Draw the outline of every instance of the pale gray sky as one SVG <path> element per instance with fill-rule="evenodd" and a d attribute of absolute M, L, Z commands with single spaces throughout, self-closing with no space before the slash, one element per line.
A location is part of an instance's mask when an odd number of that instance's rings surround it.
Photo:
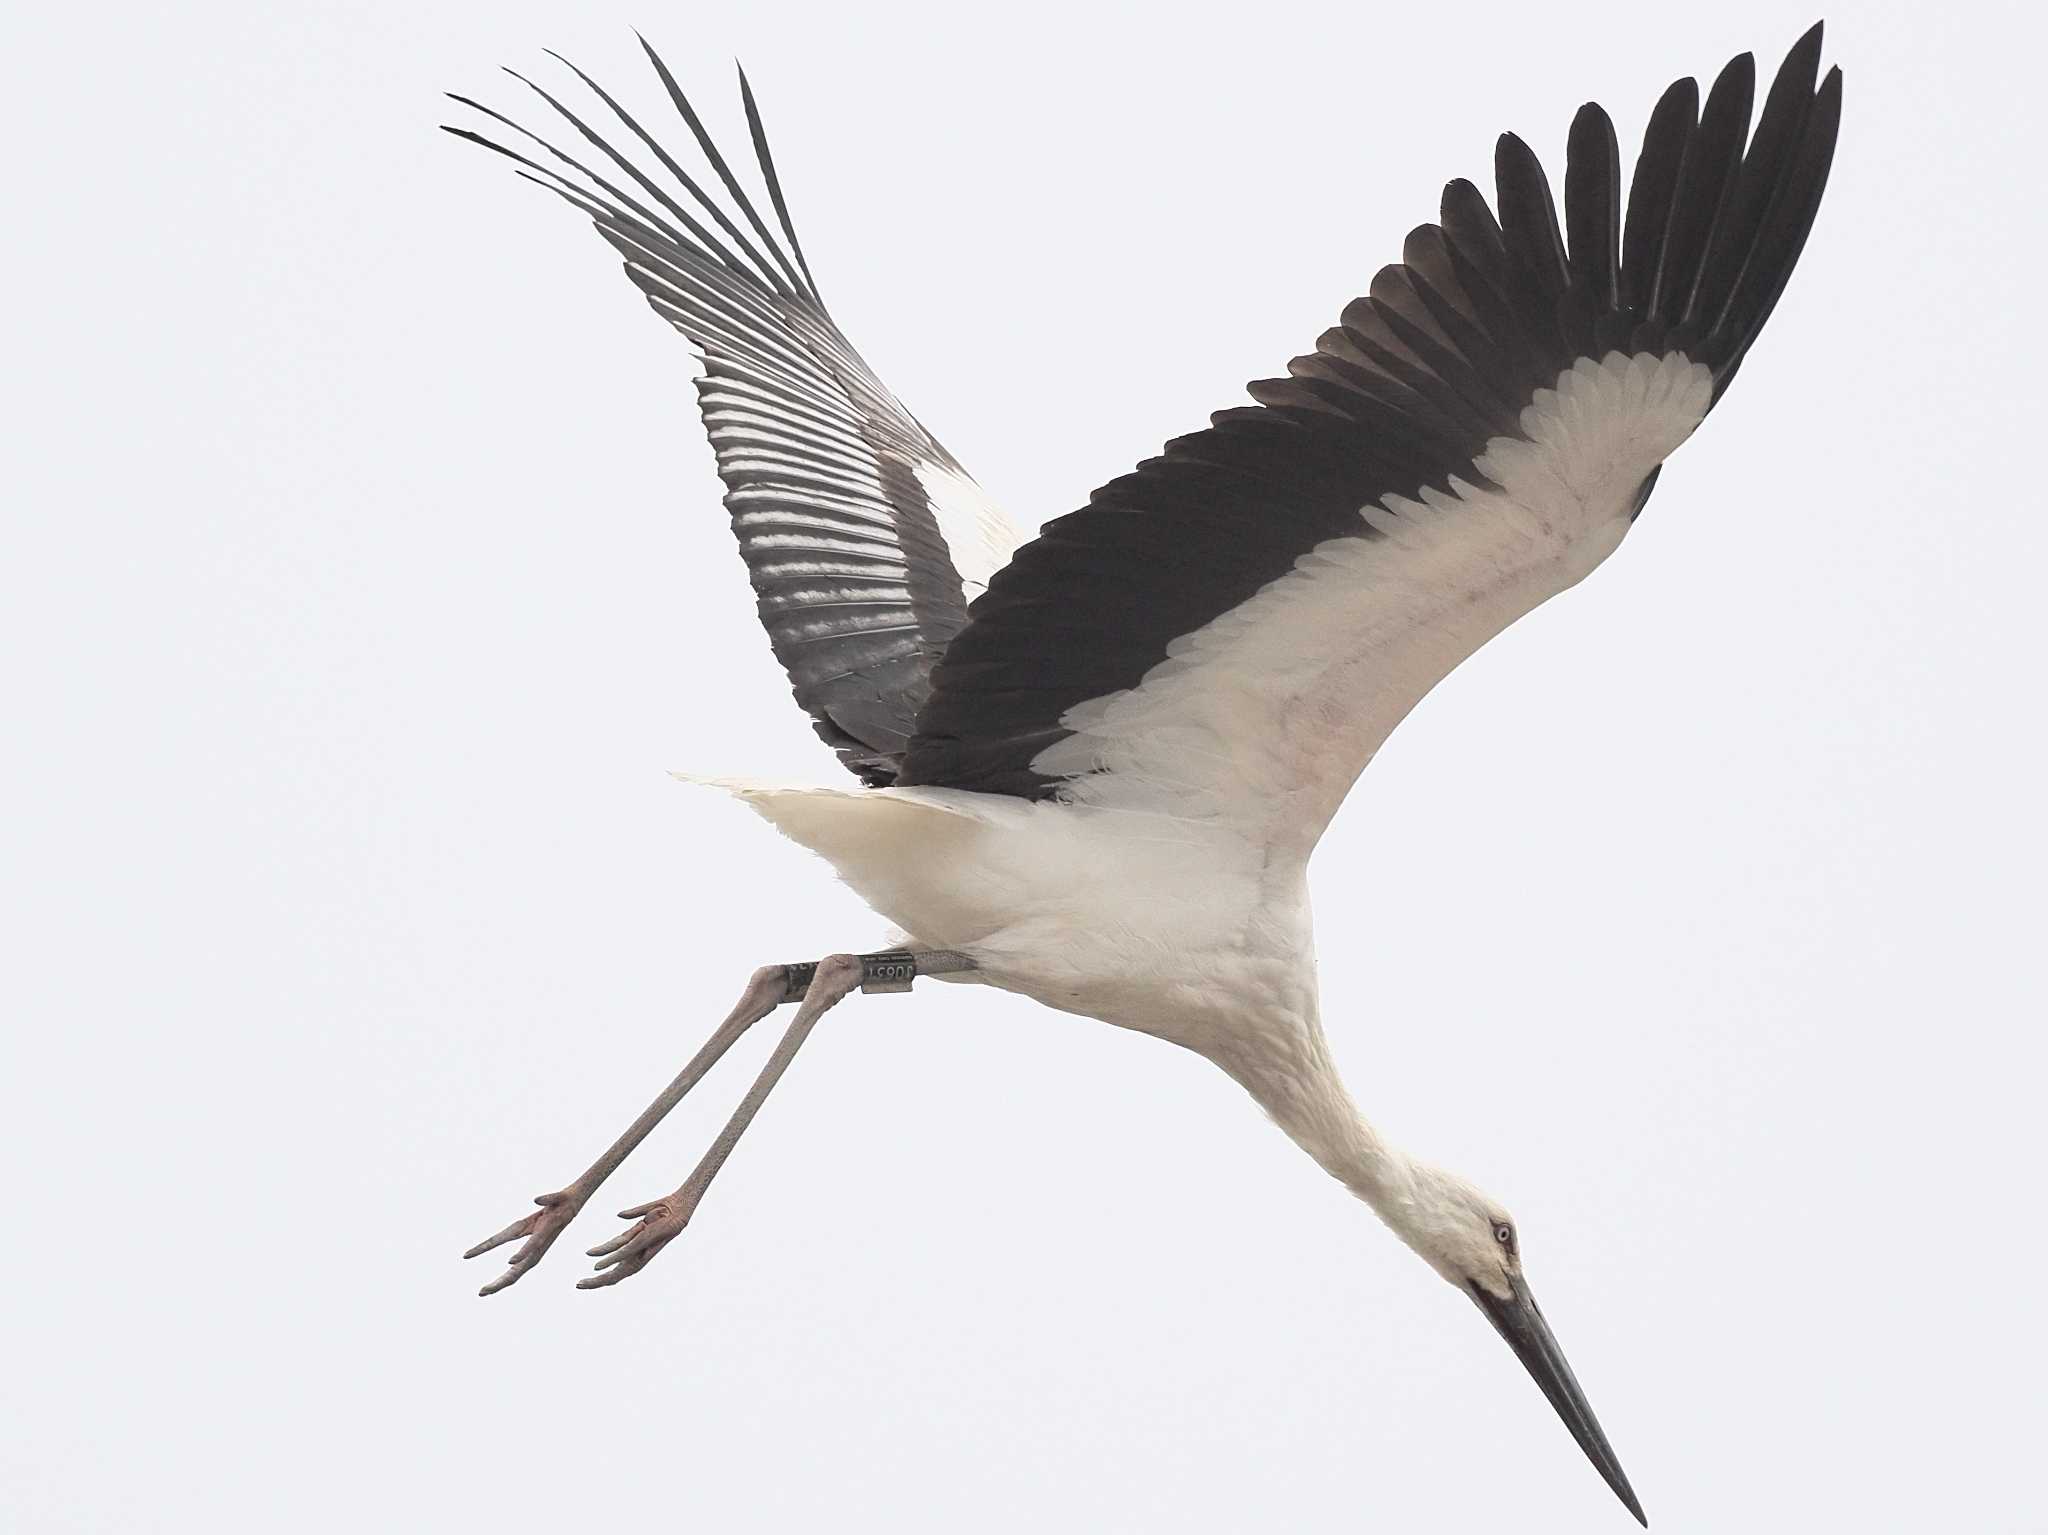
<path fill-rule="evenodd" d="M 534 1275 L 487 1304 L 456 1253 L 578 1170 L 696 1045 L 754 964 L 872 943 L 879 927 L 805 855 L 666 768 L 833 775 L 766 652 L 693 414 L 686 354 L 579 220 L 484 155 L 435 133 L 442 88 L 520 99 L 494 66 L 542 67 L 550 45 L 652 107 L 630 26 L 646 28 L 726 137 L 740 129 L 729 60 L 748 61 L 819 283 L 869 360 L 1023 522 L 1051 517 L 1305 347 L 1509 126 L 1558 166 L 1571 111 L 1597 96 L 1631 142 L 1663 84 L 1753 47 L 1769 69 L 1813 16 L 1807 5 L 1032 8 L 991 24 L 958 7 L 483 4 L 34 8 L 10 28 L 6 640 L 9 752 L 0 1128 L 7 1166 L 0 1523 L 19 1531 L 669 1528 L 735 1531 L 1588 1531 L 1632 1528 L 1486 1323 L 1194 1056 L 994 994 L 855 1000 L 829 1018 L 683 1238 L 636 1280 L 595 1296 L 570 1287 L 615 1210 L 673 1186 L 768 1047 L 765 1030 L 674 1117 Z M 1835 6 L 1826 52 L 1848 75 L 1835 177 L 1804 263 L 1728 401 L 1675 459 L 1622 554 L 1461 670 L 1400 730 L 1332 830 L 1313 871 L 1328 1018 L 1351 1087 L 1395 1135 L 1513 1206 L 1538 1291 L 1659 1531 L 2039 1529 L 2043 1397 L 2041 603 L 2040 33 L 2026 7 Z"/>

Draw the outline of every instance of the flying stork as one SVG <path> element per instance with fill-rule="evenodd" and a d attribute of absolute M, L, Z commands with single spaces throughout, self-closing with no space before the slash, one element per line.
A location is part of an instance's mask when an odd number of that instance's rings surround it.
<path fill-rule="evenodd" d="M 1747 53 L 1727 64 L 1701 103 L 1693 78 L 1673 83 L 1652 111 L 1625 200 L 1615 128 L 1598 104 L 1582 107 L 1569 129 L 1561 227 L 1542 165 L 1518 136 L 1498 139 L 1495 206 L 1462 178 L 1310 351 L 1213 418 L 1023 541 L 950 454 L 873 374 L 829 316 L 797 238 L 744 71 L 741 99 L 776 228 L 771 228 L 652 47 L 646 56 L 730 203 L 728 208 L 593 79 L 562 60 L 646 154 L 625 154 L 549 91 L 522 78 L 589 145 L 580 161 L 487 106 L 454 96 L 515 136 L 507 144 L 459 127 L 588 216 L 657 313 L 686 336 L 702 365 L 697 398 L 761 617 L 801 707 L 859 784 L 797 788 L 720 783 L 833 868 L 897 932 L 890 950 L 756 969 L 730 1014 L 671 1084 L 586 1172 L 465 1255 L 521 1242 L 487 1296 L 524 1276 L 617 1166 L 748 1028 L 785 1002 L 799 1004 L 780 1044 L 705 1157 L 673 1193 L 622 1212 L 630 1227 L 594 1249 L 593 1289 L 637 1273 L 673 1239 L 821 1016 L 852 991 L 905 991 L 919 975 L 997 987 L 1196 1050 L 1238 1081 L 1290 1137 L 1489 1318 L 1527 1368 L 1603 1478 L 1639 1521 L 1643 1510 L 1531 1293 L 1515 1220 L 1470 1182 L 1391 1146 L 1360 1113 L 1339 1077 L 1321 1024 L 1305 868 L 1323 829 L 1380 744 L 1427 692 L 1490 637 L 1591 572 L 1621 544 L 1670 456 L 1721 398 L 1784 289 L 1817 212 L 1838 132 L 1841 70 L 1816 82 L 1822 29 L 1816 24 L 1783 61 L 1750 134 L 1756 67 Z"/>

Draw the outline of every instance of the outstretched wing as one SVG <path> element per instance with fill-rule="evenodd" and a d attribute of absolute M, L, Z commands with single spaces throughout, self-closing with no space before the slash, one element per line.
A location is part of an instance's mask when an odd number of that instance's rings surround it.
<path fill-rule="evenodd" d="M 550 93 L 521 76 L 604 160 L 610 178 L 470 98 L 454 96 L 536 147 L 546 163 L 463 127 L 446 130 L 502 153 L 591 218 L 654 309 L 687 337 L 703 361 L 698 403 L 726 489 L 725 500 L 775 653 L 821 738 L 869 785 L 894 782 L 937 659 L 965 622 L 966 608 L 1018 542 L 1007 523 L 956 461 L 873 374 L 829 317 L 801 252 L 744 72 L 740 88 L 756 154 L 783 239 L 770 230 L 659 57 L 642 41 L 655 72 L 752 236 L 607 91 L 568 65 L 656 163 L 637 165 Z M 715 232 L 677 198 L 678 192 L 717 228 Z"/>
<path fill-rule="evenodd" d="M 1440 224 L 1425 225 L 1287 378 L 1250 386 L 1258 405 L 1225 411 L 1047 527 L 997 577 L 939 666 L 900 780 L 1240 824 L 1270 845 L 1308 849 L 1384 738 L 1431 687 L 1495 633 L 1589 572 L 1621 541 L 1668 455 L 1720 398 L 1780 295 L 1817 211 L 1838 130 L 1840 70 L 1815 89 L 1819 27 L 1791 50 L 1745 150 L 1755 79 L 1751 57 L 1730 63 L 1699 113 L 1695 81 L 1675 83 L 1653 112 L 1622 219 L 1620 159 L 1611 122 L 1597 105 L 1580 111 L 1570 134 L 1562 235 L 1542 167 L 1513 135 L 1497 146 L 1498 221 L 1469 181 L 1447 186 Z"/>

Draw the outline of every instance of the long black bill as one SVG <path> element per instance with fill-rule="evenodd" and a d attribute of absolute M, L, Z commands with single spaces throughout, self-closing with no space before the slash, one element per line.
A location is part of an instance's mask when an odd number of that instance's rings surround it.
<path fill-rule="evenodd" d="M 1471 1287 L 1472 1296 L 1530 1373 L 1599 1473 L 1639 1523 L 1647 1529 L 1648 1521 L 1610 1445 L 1525 1281 L 1518 1274 L 1510 1278 L 1513 1294 L 1507 1299 L 1496 1298 L 1477 1285 Z"/>

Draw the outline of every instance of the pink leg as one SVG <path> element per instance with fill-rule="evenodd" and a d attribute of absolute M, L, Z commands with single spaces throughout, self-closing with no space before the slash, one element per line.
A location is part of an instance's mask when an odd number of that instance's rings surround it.
<path fill-rule="evenodd" d="M 724 1022 L 663 1092 L 579 1178 L 561 1190 L 535 1197 L 539 1208 L 464 1252 L 464 1259 L 473 1258 L 511 1241 L 524 1238 L 522 1245 L 512 1254 L 506 1271 L 479 1291 L 485 1297 L 509 1287 L 535 1265 L 599 1187 L 621 1163 L 750 1026 L 802 991 L 791 984 L 811 967 L 773 965 L 756 970 L 737 1004 Z"/>
<path fill-rule="evenodd" d="M 579 1283 L 584 1288 L 607 1285 L 638 1271 L 688 1220 L 702 1194 L 820 1016 L 856 987 L 866 991 L 908 991 L 915 976 L 972 970 L 972 960 L 949 951 L 891 952 L 860 956 L 837 954 L 813 964 L 767 966 L 755 971 L 733 1011 L 666 1089 L 577 1180 L 560 1190 L 536 1197 L 538 1208 L 465 1252 L 469 1259 L 521 1238 L 505 1272 L 479 1291 L 486 1297 L 510 1286 L 534 1266 L 598 1188 L 745 1031 L 785 1001 L 803 1000 L 798 1013 L 745 1099 L 688 1180 L 669 1197 L 623 1212 L 621 1218 L 639 1222 L 620 1237 L 592 1251 L 602 1272 Z"/>
<path fill-rule="evenodd" d="M 693 1172 L 674 1192 L 662 1198 L 621 1212 L 621 1219 L 636 1222 L 620 1235 L 588 1251 L 599 1260 L 596 1273 L 577 1282 L 580 1289 L 604 1288 L 639 1271 L 685 1227 L 709 1185 L 820 1017 L 867 978 L 867 971 L 877 959 L 909 959 L 905 956 L 858 956 L 837 953 L 820 961 L 795 1018 L 747 1095 Z M 877 989 L 908 989 L 909 977 L 917 971 L 914 959 L 899 985 L 869 982 Z"/>

